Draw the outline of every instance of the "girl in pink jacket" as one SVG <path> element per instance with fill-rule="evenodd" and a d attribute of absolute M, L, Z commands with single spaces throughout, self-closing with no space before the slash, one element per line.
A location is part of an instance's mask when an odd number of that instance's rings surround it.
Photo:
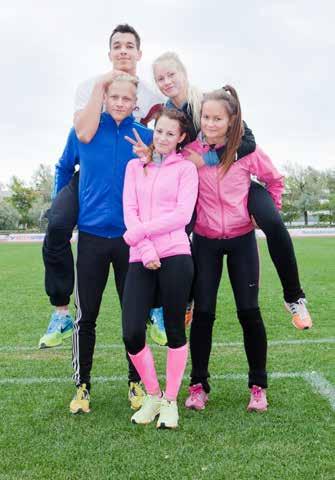
<path fill-rule="evenodd" d="M 184 316 L 193 277 L 193 264 L 188 237 L 184 228 L 190 221 L 195 206 L 198 190 L 198 176 L 196 166 L 175 151 L 185 139 L 188 126 L 186 118 L 183 113 L 172 110 L 163 110 L 157 120 L 149 159 L 135 159 L 128 163 L 125 179 L 123 201 L 125 222 L 127 229 L 124 238 L 130 249 L 130 263 L 123 296 L 123 338 L 130 357 L 143 382 L 147 393 L 142 406 L 131 418 L 133 423 L 142 424 L 151 423 L 158 414 L 157 428 L 176 428 L 178 424 L 178 412 L 176 400 L 186 365 L 188 353 L 185 332 Z M 145 340 L 146 322 L 157 293 L 161 299 L 164 310 L 166 332 L 168 341 L 166 373 L 166 388 L 163 396 L 159 385 L 152 354 Z"/>
<path fill-rule="evenodd" d="M 254 229 L 247 206 L 250 183 L 250 175 L 254 175 L 265 184 L 278 209 L 281 205 L 281 196 L 283 189 L 283 179 L 264 152 L 258 147 L 248 155 L 238 159 L 237 151 L 243 132 L 240 104 L 235 90 L 228 86 L 204 96 L 201 114 L 201 131 L 197 139 L 186 148 L 191 152 L 190 158 L 198 166 L 199 182 L 199 192 L 197 206 L 197 216 L 193 238 L 193 253 L 197 274 L 195 279 L 194 298 L 195 302 L 193 320 L 191 327 L 190 344 L 192 363 L 191 384 L 185 406 L 199 410 L 205 408 L 210 390 L 208 366 L 212 340 L 212 331 L 215 315 L 217 295 L 222 273 L 224 255 L 227 255 L 227 264 L 230 281 L 232 286 L 239 320 L 243 330 L 244 344 L 249 366 L 249 386 L 251 395 L 247 410 L 265 411 L 267 407 L 266 391 L 267 385 L 266 359 L 267 345 L 266 334 L 258 303 L 259 261 Z"/>

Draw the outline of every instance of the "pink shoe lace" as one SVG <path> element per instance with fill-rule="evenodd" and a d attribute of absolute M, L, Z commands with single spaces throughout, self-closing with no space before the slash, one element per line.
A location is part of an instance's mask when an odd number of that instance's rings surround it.
<path fill-rule="evenodd" d="M 249 404 L 247 408 L 248 411 L 265 411 L 267 410 L 268 402 L 267 404 L 266 394 L 265 390 L 258 386 L 254 385 L 253 385 L 251 389 L 251 396 Z"/>
<path fill-rule="evenodd" d="M 201 383 L 198 383 L 198 384 L 190 386 L 189 389 L 189 396 L 186 400 L 185 405 L 188 408 L 192 408 L 198 410 L 203 410 L 205 407 L 208 400 L 208 396 L 204 390 Z"/>

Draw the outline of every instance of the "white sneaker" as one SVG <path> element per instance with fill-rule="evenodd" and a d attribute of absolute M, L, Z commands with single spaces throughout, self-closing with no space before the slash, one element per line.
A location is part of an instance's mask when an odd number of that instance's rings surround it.
<path fill-rule="evenodd" d="M 177 403 L 176 401 L 170 401 L 163 397 L 161 401 L 160 414 L 157 423 L 157 428 L 164 429 L 164 428 L 169 429 L 173 429 L 178 427 L 178 419 L 179 419 Z"/>
<path fill-rule="evenodd" d="M 300 298 L 295 302 L 289 303 L 285 302 L 285 307 L 292 316 L 292 323 L 297 329 L 302 330 L 308 329 L 312 328 L 312 320 L 306 306 L 307 302 L 306 298 Z"/>
<path fill-rule="evenodd" d="M 162 397 L 159 395 L 151 395 L 147 394 L 144 398 L 142 406 L 131 418 L 131 422 L 137 424 L 148 424 L 152 422 L 159 413 L 161 405 Z"/>

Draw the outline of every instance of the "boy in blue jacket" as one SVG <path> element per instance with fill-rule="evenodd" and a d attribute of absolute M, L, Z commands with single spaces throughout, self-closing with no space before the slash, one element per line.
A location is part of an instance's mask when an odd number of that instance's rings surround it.
<path fill-rule="evenodd" d="M 128 268 L 129 252 L 123 237 L 125 230 L 123 215 L 122 199 L 125 171 L 128 161 L 134 157 L 132 146 L 124 137 L 133 135 L 134 127 L 139 132 L 144 141 L 148 144 L 152 142 L 152 131 L 136 122 L 132 114 L 136 104 L 137 79 L 126 74 L 115 78 L 106 90 L 105 103 L 105 112 L 101 114 L 98 130 L 90 143 L 86 144 L 79 141 L 73 128 L 71 130 L 66 147 L 57 167 L 57 185 L 66 184 L 73 173 L 76 164 L 80 163 L 79 190 L 79 200 L 77 272 L 77 279 L 75 292 L 76 308 L 76 316 L 73 337 L 73 366 L 77 392 L 70 405 L 71 413 L 89 412 L 90 392 L 90 373 L 92 365 L 95 342 L 95 327 L 102 297 L 108 278 L 110 266 L 112 263 L 117 292 L 121 303 L 125 279 Z M 129 381 L 139 382 L 138 375 L 130 363 Z"/>

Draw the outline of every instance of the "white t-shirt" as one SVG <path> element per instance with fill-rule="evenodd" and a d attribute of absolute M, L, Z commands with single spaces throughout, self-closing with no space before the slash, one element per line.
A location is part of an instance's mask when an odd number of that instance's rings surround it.
<path fill-rule="evenodd" d="M 150 86 L 139 80 L 137 91 L 137 106 L 133 113 L 135 120 L 139 122 L 147 117 L 152 108 L 165 103 L 164 97 L 157 92 L 153 90 Z M 86 106 L 98 77 L 94 77 L 80 84 L 77 89 L 75 96 L 74 108 L 74 112 L 81 110 Z"/>

